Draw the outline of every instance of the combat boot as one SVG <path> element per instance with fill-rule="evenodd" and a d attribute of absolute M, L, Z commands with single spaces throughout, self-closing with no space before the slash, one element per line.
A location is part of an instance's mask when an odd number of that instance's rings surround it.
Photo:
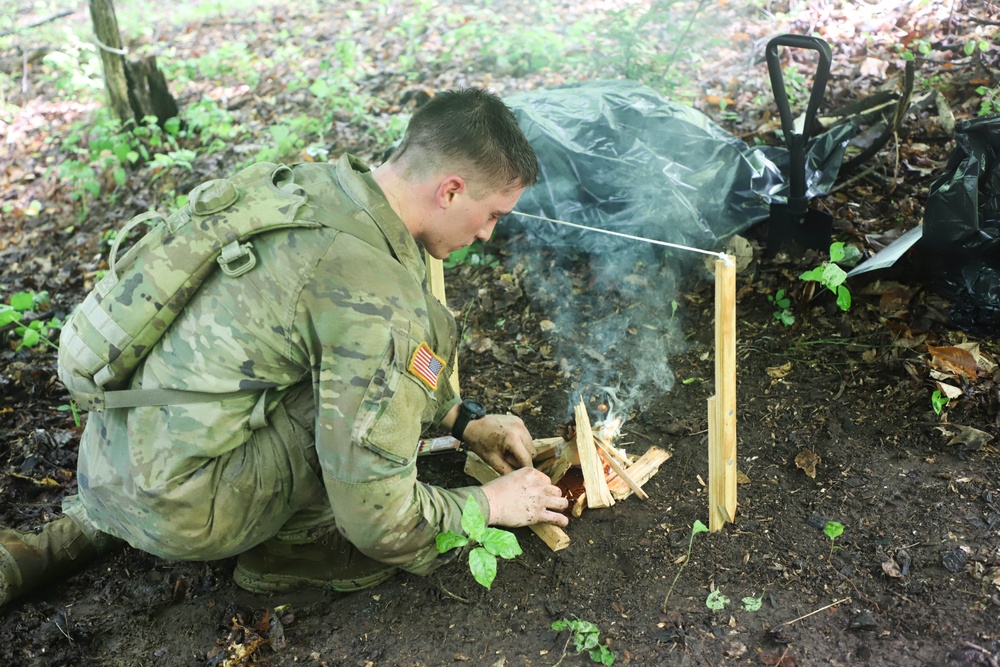
<path fill-rule="evenodd" d="M 292 544 L 275 539 L 270 539 L 240 555 L 233 576 L 238 586 L 253 593 L 281 593 L 306 588 L 351 592 L 373 587 L 389 579 L 399 569 L 367 557 L 335 530 L 315 543 Z"/>
<path fill-rule="evenodd" d="M 63 517 L 45 525 L 39 533 L 28 533 L 10 529 L 0 530 L 0 607 L 39 586 L 59 579 L 72 573 L 102 553 L 109 551 L 116 542 L 109 537 L 99 546 L 94 544 L 70 517 Z"/>

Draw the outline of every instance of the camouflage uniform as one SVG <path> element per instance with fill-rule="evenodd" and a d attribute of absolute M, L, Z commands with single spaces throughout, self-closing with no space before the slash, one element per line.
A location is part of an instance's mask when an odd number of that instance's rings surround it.
<path fill-rule="evenodd" d="M 440 420 L 457 402 L 445 375 L 414 371 L 412 362 L 421 347 L 442 360 L 453 359 L 456 343 L 455 320 L 425 288 L 425 267 L 419 248 L 363 164 L 346 155 L 335 164 L 305 164 L 294 167 L 294 180 L 310 197 L 295 217 L 332 220 L 332 228 L 279 230 L 253 238 L 258 267 L 237 279 L 216 271 L 165 334 L 132 380 L 131 388 L 247 393 L 216 402 L 91 412 L 80 446 L 79 495 L 66 500 L 65 511 L 88 530 L 108 532 L 147 552 L 173 559 L 206 560 L 236 555 L 272 536 L 303 543 L 335 527 L 368 556 L 422 574 L 442 563 L 433 542 L 438 531 L 460 531 L 461 508 L 471 494 L 488 514 L 487 498 L 479 487 L 445 490 L 416 481 L 416 446 L 423 425 Z"/>

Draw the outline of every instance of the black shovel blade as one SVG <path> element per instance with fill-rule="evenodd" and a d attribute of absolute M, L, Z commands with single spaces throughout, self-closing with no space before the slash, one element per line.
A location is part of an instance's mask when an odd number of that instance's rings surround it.
<path fill-rule="evenodd" d="M 830 214 L 808 208 L 805 213 L 795 210 L 787 204 L 771 204 L 770 211 L 765 256 L 772 259 L 780 249 L 786 249 L 791 252 L 802 252 L 811 249 L 824 253 L 829 251 L 832 238 L 833 219 Z"/>

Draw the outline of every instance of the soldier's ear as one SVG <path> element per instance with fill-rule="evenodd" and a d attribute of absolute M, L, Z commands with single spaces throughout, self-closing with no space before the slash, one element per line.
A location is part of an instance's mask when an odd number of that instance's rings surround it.
<path fill-rule="evenodd" d="M 436 195 L 437 203 L 440 208 L 448 208 L 453 202 L 456 196 L 465 193 L 467 189 L 466 181 L 460 176 L 455 174 L 451 174 L 444 177 L 439 183 Z"/>

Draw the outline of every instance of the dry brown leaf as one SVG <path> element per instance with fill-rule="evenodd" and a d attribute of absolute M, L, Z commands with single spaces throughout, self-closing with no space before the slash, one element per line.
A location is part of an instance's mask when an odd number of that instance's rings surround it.
<path fill-rule="evenodd" d="M 896 561 L 890 559 L 882 563 L 883 572 L 888 576 L 892 578 L 902 578 L 903 576 L 899 566 Z"/>
<path fill-rule="evenodd" d="M 983 431 L 974 428 L 955 424 L 959 431 L 947 444 L 948 446 L 963 445 L 968 449 L 977 451 L 993 439 L 993 435 Z"/>
<path fill-rule="evenodd" d="M 780 653 L 774 652 L 769 654 L 765 654 L 760 657 L 761 664 L 770 665 L 777 667 L 797 667 L 797 661 L 795 656 L 786 652 Z"/>
<path fill-rule="evenodd" d="M 806 475 L 813 479 L 816 477 L 816 468 L 821 461 L 821 457 L 810 450 L 803 450 L 796 455 L 795 460 L 796 467 L 802 469 Z"/>
<path fill-rule="evenodd" d="M 971 380 L 977 380 L 977 362 L 972 353 L 968 350 L 953 346 L 936 347 L 928 345 L 928 350 L 932 358 L 932 364 L 941 370 L 963 375 Z"/>
<path fill-rule="evenodd" d="M 773 379 L 780 379 L 786 377 L 791 372 L 792 366 L 791 362 L 788 362 L 780 366 L 775 366 L 766 368 L 767 375 Z"/>
<path fill-rule="evenodd" d="M 959 388 L 944 382 L 939 381 L 935 383 L 939 391 L 950 400 L 959 398 L 964 392 Z"/>

